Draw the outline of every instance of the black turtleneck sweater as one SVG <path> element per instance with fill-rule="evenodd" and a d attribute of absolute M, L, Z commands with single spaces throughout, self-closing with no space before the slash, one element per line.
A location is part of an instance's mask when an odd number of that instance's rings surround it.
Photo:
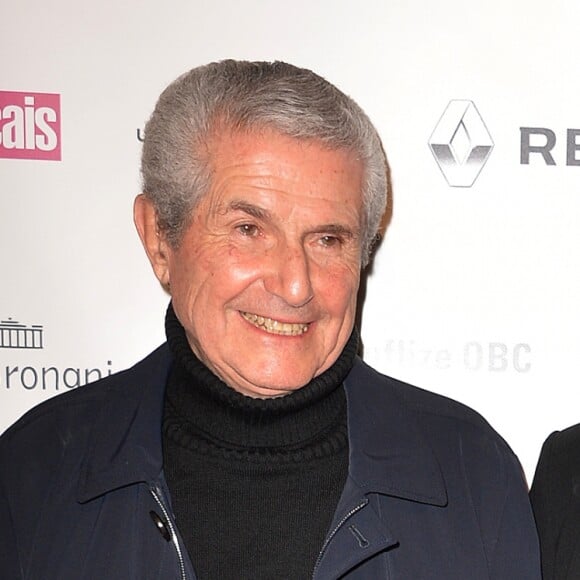
<path fill-rule="evenodd" d="M 164 467 L 177 523 L 199 580 L 297 580 L 311 578 L 345 481 L 348 469 L 348 451 L 346 401 L 342 383 L 352 366 L 358 345 L 355 331 L 333 366 L 302 388 L 281 398 L 256 399 L 242 395 L 225 384 L 194 356 L 183 330 L 170 305 L 166 319 L 166 333 L 174 361 L 167 385 L 163 426 Z"/>

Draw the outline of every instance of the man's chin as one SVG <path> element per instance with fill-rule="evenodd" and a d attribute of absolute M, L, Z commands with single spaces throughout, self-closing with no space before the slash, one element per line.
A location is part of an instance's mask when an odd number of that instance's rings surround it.
<path fill-rule="evenodd" d="M 269 398 L 285 396 L 302 388 L 309 383 L 314 375 L 313 371 L 307 372 L 297 372 L 297 366 L 290 367 L 286 370 L 263 374 L 258 374 L 250 373 L 243 376 L 242 380 L 238 380 L 230 386 L 245 395 L 255 398 Z"/>

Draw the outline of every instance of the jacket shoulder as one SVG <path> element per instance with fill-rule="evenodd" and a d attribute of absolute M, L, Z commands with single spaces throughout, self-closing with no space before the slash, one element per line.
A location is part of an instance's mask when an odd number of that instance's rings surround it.
<path fill-rule="evenodd" d="M 536 512 L 540 511 L 540 505 L 545 501 L 550 502 L 550 510 L 554 510 L 559 499 L 563 505 L 572 492 L 575 481 L 580 481 L 580 423 L 560 431 L 555 431 L 547 438 L 542 447 L 531 492 Z"/>
<path fill-rule="evenodd" d="M 444 422 L 453 422 L 459 425 L 463 425 L 466 429 L 472 429 L 479 432 L 483 435 L 488 435 L 494 438 L 500 437 L 483 416 L 470 407 L 460 402 L 440 394 L 429 391 L 381 373 L 361 361 L 363 367 L 368 376 L 373 378 L 381 388 L 388 389 L 410 410 L 418 417 L 419 422 L 438 419 Z"/>
<path fill-rule="evenodd" d="M 578 465 L 577 461 L 580 457 L 580 423 L 559 431 L 554 431 L 547 439 L 544 445 L 546 451 L 553 455 L 562 459 L 565 461 L 572 460 Z"/>
<path fill-rule="evenodd" d="M 481 488 L 481 482 L 486 482 L 487 490 L 498 499 L 511 487 L 527 496 L 527 489 L 519 461 L 508 444 L 479 413 L 464 404 L 444 396 L 414 386 L 382 374 L 360 361 L 355 365 L 354 382 L 361 387 L 360 394 L 355 397 L 357 401 L 357 414 L 373 425 L 373 433 L 381 434 L 381 438 L 388 442 L 403 440 L 408 451 L 410 442 L 415 450 L 430 450 L 438 466 L 445 479 L 461 473 L 476 495 Z M 419 451 L 417 457 L 429 453 Z"/>
<path fill-rule="evenodd" d="M 77 441 L 92 428 L 95 416 L 95 409 L 113 392 L 119 392 L 139 383 L 141 378 L 145 378 L 150 372 L 151 367 L 156 365 L 160 359 L 167 356 L 165 344 L 132 367 L 118 372 L 94 382 L 65 393 L 60 394 L 40 403 L 28 411 L 0 436 L 0 465 L 6 453 L 15 458 L 20 451 L 29 453 L 34 441 L 34 447 L 41 453 L 49 448 L 54 449 L 54 445 L 65 446 L 73 439 Z"/>
<path fill-rule="evenodd" d="M 530 494 L 536 525 L 539 533 L 542 556 L 542 567 L 545 578 L 550 579 L 556 577 L 560 569 L 569 565 L 576 549 L 580 516 L 580 505 L 578 501 L 578 486 L 580 482 L 580 423 L 561 431 L 555 431 L 547 438 L 542 447 Z"/>

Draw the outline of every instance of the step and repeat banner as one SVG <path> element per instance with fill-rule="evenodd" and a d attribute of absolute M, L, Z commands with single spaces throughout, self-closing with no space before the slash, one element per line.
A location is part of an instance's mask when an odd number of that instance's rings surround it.
<path fill-rule="evenodd" d="M 143 127 L 161 90 L 179 74 L 197 65 L 218 59 L 284 60 L 316 70 L 358 101 L 374 121 L 383 139 L 392 172 L 392 218 L 366 283 L 361 324 L 365 359 L 382 372 L 464 402 L 483 414 L 514 448 L 531 480 L 541 444 L 549 433 L 580 421 L 580 302 L 580 76 L 578 72 L 580 5 L 576 0 L 543 2 L 492 0 L 476 7 L 460 0 L 326 1 L 213 0 L 90 2 L 21 0 L 3 6 L 0 42 L 0 432 L 37 403 L 131 365 L 164 340 L 163 321 L 168 298 L 156 282 L 132 225 L 132 202 L 140 187 L 139 160 Z"/>

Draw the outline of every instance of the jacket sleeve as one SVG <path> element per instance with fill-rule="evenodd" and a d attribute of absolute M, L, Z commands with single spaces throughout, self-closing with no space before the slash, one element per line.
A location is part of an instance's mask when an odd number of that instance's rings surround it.
<path fill-rule="evenodd" d="M 490 578 L 497 580 L 541 580 L 540 549 L 531 507 L 528 497 L 527 487 L 521 467 L 516 457 L 511 452 L 506 458 L 506 484 L 503 508 L 497 534 L 497 538 L 490 562 Z"/>

